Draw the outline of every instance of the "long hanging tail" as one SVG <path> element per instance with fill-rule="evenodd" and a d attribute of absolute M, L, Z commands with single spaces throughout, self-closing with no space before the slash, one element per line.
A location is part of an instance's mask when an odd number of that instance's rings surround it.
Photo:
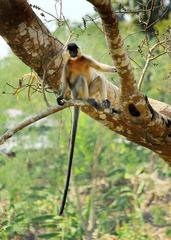
<path fill-rule="evenodd" d="M 79 107 L 74 107 L 73 121 L 72 128 L 71 138 L 70 143 L 69 158 L 68 165 L 68 169 L 66 181 L 64 190 L 63 197 L 59 213 L 59 215 L 62 215 L 63 213 L 66 201 L 68 189 L 69 187 L 71 173 L 72 163 L 74 151 L 75 140 L 76 136 L 78 122 L 79 114 Z"/>

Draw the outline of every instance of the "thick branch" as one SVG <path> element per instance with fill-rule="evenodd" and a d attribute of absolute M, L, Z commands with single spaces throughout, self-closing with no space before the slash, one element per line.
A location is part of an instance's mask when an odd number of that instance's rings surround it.
<path fill-rule="evenodd" d="M 41 21 L 32 10 L 26 0 L 0 0 L 0 34 L 6 41 L 16 55 L 27 65 L 36 71 L 42 79 L 44 69 L 47 69 L 46 74 L 46 81 L 50 87 L 56 90 L 59 86 L 59 79 L 60 79 L 62 59 L 61 52 L 63 48 L 63 44 L 58 40 L 53 37 L 49 31 Z"/>
<path fill-rule="evenodd" d="M 112 58 L 119 74 L 121 83 L 121 97 L 126 100 L 127 99 L 132 95 L 136 93 L 137 95 L 137 86 L 134 77 L 132 66 L 127 54 L 124 48 L 123 43 L 118 27 L 118 22 L 117 17 L 114 11 L 110 0 L 87 0 L 90 2 L 95 6 L 102 20 L 102 22 L 104 30 L 108 43 Z"/>

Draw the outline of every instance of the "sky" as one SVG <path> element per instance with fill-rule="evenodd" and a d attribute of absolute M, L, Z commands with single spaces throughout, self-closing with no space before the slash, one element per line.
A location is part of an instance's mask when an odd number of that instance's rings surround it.
<path fill-rule="evenodd" d="M 86 15 L 86 14 L 90 14 L 94 12 L 92 5 L 85 0 L 62 0 L 62 7 L 64 16 L 68 19 L 73 22 L 78 21 L 80 21 L 82 17 Z M 56 16 L 55 3 L 60 1 L 50 0 L 29 0 L 28 2 L 31 4 L 36 5 L 40 7 L 44 10 Z M 8 46 L 2 38 L 1 36 L 0 38 L 0 59 L 1 59 L 9 54 L 10 50 Z M 52 31 L 55 30 L 55 26 L 53 22 L 46 24 L 48 28 Z M 52 20 L 52 17 L 46 15 L 46 19 L 48 20 Z M 39 11 L 34 10 L 39 16 L 40 17 Z"/>

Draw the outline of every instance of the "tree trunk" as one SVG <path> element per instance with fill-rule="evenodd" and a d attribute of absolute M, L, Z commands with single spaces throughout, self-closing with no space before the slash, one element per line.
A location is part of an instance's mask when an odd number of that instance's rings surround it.
<path fill-rule="evenodd" d="M 120 78 L 121 88 L 119 89 L 109 82 L 107 87 L 108 91 L 108 99 L 112 102 L 112 107 L 116 109 L 116 113 L 109 114 L 102 111 L 97 111 L 91 107 L 82 107 L 82 110 L 94 119 L 100 122 L 105 126 L 114 131 L 124 136 L 129 140 L 150 149 L 155 152 L 167 162 L 171 165 L 171 106 L 155 100 L 149 100 L 141 94 L 138 90 L 133 71 L 119 32 L 117 18 L 113 10 L 110 0 L 89 0 L 95 7 L 101 17 L 104 30 L 113 61 L 117 69 Z M 45 81 L 55 92 L 59 92 L 61 70 L 62 68 L 62 58 L 63 44 L 58 40 L 54 38 L 41 21 L 32 10 L 26 0 L 0 0 L 0 33 L 9 45 L 13 51 L 23 62 L 36 71 L 41 78 L 46 70 L 46 76 Z"/>

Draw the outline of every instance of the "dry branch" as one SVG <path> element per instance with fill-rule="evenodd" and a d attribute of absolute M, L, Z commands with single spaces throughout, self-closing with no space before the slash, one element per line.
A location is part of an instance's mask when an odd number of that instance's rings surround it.
<path fill-rule="evenodd" d="M 165 49 L 165 51 L 160 53 L 155 56 L 152 55 L 154 55 L 153 53 L 155 49 L 165 43 L 167 41 L 159 41 L 150 48 L 148 48 L 148 52 L 145 64 L 141 74 L 140 79 L 138 83 L 138 88 L 140 91 L 144 78 L 145 74 L 150 63 L 152 61 L 167 53 L 168 53 L 170 52 Z"/>
<path fill-rule="evenodd" d="M 47 109 L 39 113 L 38 113 L 33 116 L 31 116 L 27 119 L 20 123 L 14 127 L 8 130 L 1 136 L 0 137 L 0 145 L 2 145 L 6 140 L 10 138 L 16 133 L 36 122 L 44 118 L 57 112 L 61 111 L 66 108 L 74 106 L 84 106 L 87 104 L 81 101 L 71 101 L 73 100 L 69 101 L 62 106 L 58 106 L 60 105 L 50 107 Z"/>

